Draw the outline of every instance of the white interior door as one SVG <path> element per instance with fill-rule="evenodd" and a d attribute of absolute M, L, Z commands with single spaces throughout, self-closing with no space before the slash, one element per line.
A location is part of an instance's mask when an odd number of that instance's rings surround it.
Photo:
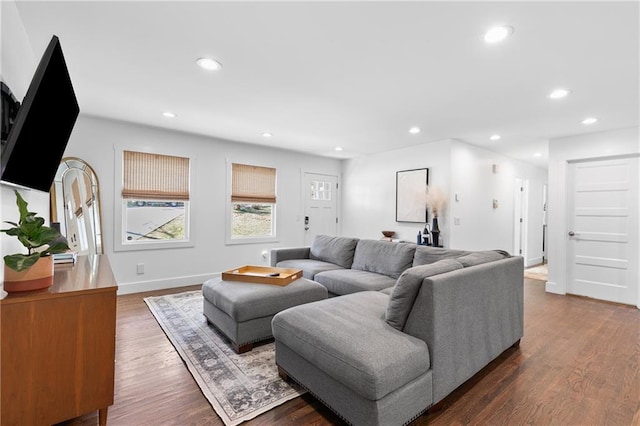
<path fill-rule="evenodd" d="M 521 178 L 515 178 L 514 195 L 514 248 L 512 254 L 516 256 L 519 256 L 523 254 L 523 230 L 524 226 L 523 209 L 523 183 Z"/>
<path fill-rule="evenodd" d="M 529 182 L 525 179 L 515 178 L 514 195 L 514 246 L 513 255 L 524 257 L 525 262 L 525 266 L 529 266 L 527 263 L 527 242 L 528 216 L 527 212 L 528 208 L 528 188 Z"/>
<path fill-rule="evenodd" d="M 548 246 L 547 223 L 547 214 L 548 192 L 548 187 L 546 183 L 543 187 L 543 207 L 542 205 L 543 213 L 543 226 L 542 245 L 542 249 L 543 255 L 542 257 L 543 263 L 547 263 L 546 262 L 548 258 L 547 253 Z"/>
<path fill-rule="evenodd" d="M 338 191 L 337 176 L 304 173 L 303 192 L 304 190 L 304 214 L 305 244 L 310 245 L 315 235 L 336 235 L 338 219 L 337 216 L 337 195 Z"/>
<path fill-rule="evenodd" d="M 568 233 L 568 283 L 567 292 L 599 299 L 634 305 L 638 304 L 638 168 L 638 158 L 622 158 L 613 160 L 602 160 L 571 163 L 568 168 L 569 202 Z"/>

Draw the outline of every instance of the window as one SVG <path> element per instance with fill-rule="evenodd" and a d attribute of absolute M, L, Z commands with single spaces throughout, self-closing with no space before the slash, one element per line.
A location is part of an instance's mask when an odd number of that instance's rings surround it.
<path fill-rule="evenodd" d="M 159 244 L 165 249 L 169 243 L 189 242 L 189 200 L 190 162 L 189 158 L 124 150 L 122 158 L 122 174 L 123 178 L 122 195 L 122 227 L 121 242 L 123 246 L 139 245 L 149 249 L 151 244 Z"/>
<path fill-rule="evenodd" d="M 311 180 L 311 199 L 315 201 L 331 201 L 332 197 L 332 183 L 327 181 Z"/>
<path fill-rule="evenodd" d="M 257 239 L 261 241 L 274 239 L 276 235 L 275 218 L 276 196 L 276 169 L 272 168 L 241 164 L 231 163 L 231 227 L 231 242 L 252 242 Z"/>

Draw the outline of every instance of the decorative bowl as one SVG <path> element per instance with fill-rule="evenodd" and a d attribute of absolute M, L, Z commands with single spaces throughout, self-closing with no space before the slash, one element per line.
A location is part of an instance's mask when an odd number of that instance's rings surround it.
<path fill-rule="evenodd" d="M 383 236 L 389 238 L 393 237 L 393 236 L 395 233 L 395 231 L 382 231 Z"/>

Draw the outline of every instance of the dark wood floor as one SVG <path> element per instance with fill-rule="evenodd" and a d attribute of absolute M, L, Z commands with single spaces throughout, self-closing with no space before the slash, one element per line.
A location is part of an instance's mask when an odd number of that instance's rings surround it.
<path fill-rule="evenodd" d="M 421 416 L 411 425 L 640 425 L 640 311 L 636 308 L 571 296 L 562 296 L 545 293 L 543 281 L 525 279 L 525 334 L 518 349 L 510 349 L 446 398 L 438 411 Z M 109 425 L 219 425 L 223 424 L 202 394 L 189 372 L 142 300 L 146 296 L 193 290 L 197 287 L 192 287 L 122 296 L 118 297 L 115 403 L 109 410 Z M 313 397 L 306 395 L 288 402 L 242 425 L 336 425 L 342 422 Z M 97 425 L 97 412 L 66 423 L 70 425 Z"/>

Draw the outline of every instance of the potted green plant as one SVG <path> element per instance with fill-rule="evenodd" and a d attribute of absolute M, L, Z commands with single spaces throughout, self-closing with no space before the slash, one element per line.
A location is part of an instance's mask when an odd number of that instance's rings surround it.
<path fill-rule="evenodd" d="M 16 203 L 20 214 L 18 222 L 4 221 L 14 227 L 0 230 L 8 235 L 16 237 L 27 250 L 27 254 L 18 253 L 4 256 L 4 290 L 8 292 L 33 290 L 49 287 L 53 282 L 53 261 L 52 254 L 65 252 L 70 248 L 57 230 L 44 225 L 45 220 L 34 212 L 28 212 L 27 203 L 16 189 Z"/>

